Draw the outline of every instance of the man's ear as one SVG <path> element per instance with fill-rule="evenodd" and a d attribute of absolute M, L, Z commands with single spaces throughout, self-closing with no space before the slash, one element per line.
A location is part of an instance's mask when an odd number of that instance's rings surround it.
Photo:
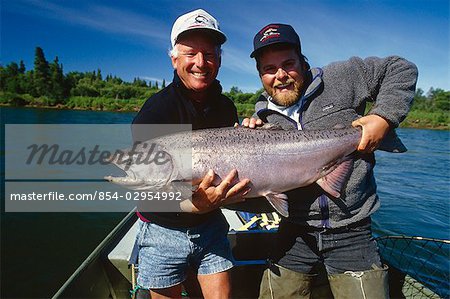
<path fill-rule="evenodd" d="M 305 74 L 307 71 L 309 71 L 310 67 L 309 63 L 305 61 L 307 60 L 303 59 L 301 63 L 302 63 L 302 69 Z"/>
<path fill-rule="evenodd" d="M 258 58 L 255 58 L 255 62 L 257 71 L 260 78 L 261 80 L 262 78 L 262 74 L 260 70 L 260 65 L 258 60 L 256 59 Z"/>
<path fill-rule="evenodd" d="M 172 65 L 174 69 L 177 69 L 177 57 L 174 57 L 172 54 L 171 59 Z"/>

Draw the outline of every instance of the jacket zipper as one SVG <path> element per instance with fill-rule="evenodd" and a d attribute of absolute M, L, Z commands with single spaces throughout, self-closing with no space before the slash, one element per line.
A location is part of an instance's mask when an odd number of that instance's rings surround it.
<path fill-rule="evenodd" d="M 324 228 L 331 228 L 331 227 L 329 219 L 329 208 L 327 195 L 323 194 L 318 197 L 319 202 L 319 206 L 321 213 L 321 227 Z M 306 101 L 306 98 L 302 97 L 299 112 L 299 118 L 300 130 L 303 130 L 304 126 L 302 120 L 303 108 Z"/>

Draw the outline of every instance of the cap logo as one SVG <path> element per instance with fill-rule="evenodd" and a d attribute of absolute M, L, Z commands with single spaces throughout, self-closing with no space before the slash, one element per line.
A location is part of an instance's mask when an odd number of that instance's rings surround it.
<path fill-rule="evenodd" d="M 202 23 L 206 24 L 208 22 L 207 18 L 201 15 L 200 15 L 196 17 L 195 20 L 197 23 Z"/>
<path fill-rule="evenodd" d="M 264 31 L 262 38 L 261 36 L 260 42 L 264 42 L 266 40 L 271 38 L 275 38 L 280 36 L 280 34 L 277 29 L 278 28 L 268 28 L 268 29 Z"/>
<path fill-rule="evenodd" d="M 199 15 L 194 18 L 195 22 L 188 27 L 188 28 L 199 27 L 207 26 L 209 27 L 216 28 L 216 26 L 214 22 L 206 17 L 202 15 Z"/>

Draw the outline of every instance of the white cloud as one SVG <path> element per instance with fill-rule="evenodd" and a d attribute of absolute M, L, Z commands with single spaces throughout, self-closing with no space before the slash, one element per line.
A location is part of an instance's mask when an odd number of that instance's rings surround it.
<path fill-rule="evenodd" d="M 149 39 L 155 39 L 166 42 L 167 40 L 167 35 L 163 29 L 167 26 L 166 22 L 162 22 L 155 17 L 138 14 L 134 12 L 115 8 L 108 6 L 92 5 L 73 7 L 63 6 L 64 2 L 53 3 L 48 1 L 27 0 L 17 5 L 16 10 L 21 13 L 58 20 L 63 22 L 91 28 L 91 29 L 109 33 L 117 33 L 123 35 L 130 35 L 142 37 Z"/>

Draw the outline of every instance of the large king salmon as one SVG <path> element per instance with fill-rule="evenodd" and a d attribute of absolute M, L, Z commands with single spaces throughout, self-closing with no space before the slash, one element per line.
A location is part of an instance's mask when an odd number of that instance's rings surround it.
<path fill-rule="evenodd" d="M 353 160 L 350 156 L 356 149 L 361 137 L 361 129 L 352 128 L 310 131 L 284 130 L 266 125 L 262 128 L 252 129 L 241 127 L 208 129 L 182 132 L 151 139 L 136 146 L 122 159 L 115 157 L 112 162 L 127 173 L 126 177 L 104 177 L 115 183 L 136 190 L 150 190 L 181 181 L 198 181 L 211 169 L 222 179 L 233 169 L 237 169 L 239 178 L 249 178 L 251 191 L 245 196 L 246 198 L 265 197 L 280 214 L 287 217 L 288 211 L 287 196 L 282 192 L 316 183 L 331 196 L 338 198 L 342 187 L 352 169 Z M 142 163 L 143 158 L 150 151 L 150 163 Z"/>

